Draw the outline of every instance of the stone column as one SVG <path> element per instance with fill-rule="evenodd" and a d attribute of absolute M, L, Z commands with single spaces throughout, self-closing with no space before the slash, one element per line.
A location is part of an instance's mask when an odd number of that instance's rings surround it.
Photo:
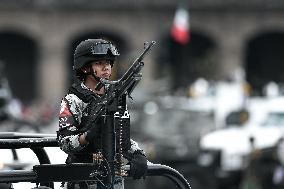
<path fill-rule="evenodd" d="M 39 77 L 38 75 L 39 81 L 39 92 L 38 92 L 40 99 L 49 100 L 60 100 L 65 92 L 66 86 L 65 87 L 67 75 L 65 66 L 66 62 L 66 56 L 65 45 L 64 41 L 58 40 L 61 38 L 59 37 L 55 40 L 50 40 L 51 33 L 43 35 L 41 43 L 41 48 L 39 64 L 38 69 Z"/>

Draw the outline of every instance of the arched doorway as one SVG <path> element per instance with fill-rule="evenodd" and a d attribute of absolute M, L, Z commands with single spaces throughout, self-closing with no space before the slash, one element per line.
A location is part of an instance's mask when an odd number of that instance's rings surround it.
<path fill-rule="evenodd" d="M 283 75 L 284 67 L 284 32 L 268 32 L 270 33 L 265 33 L 257 36 L 248 41 L 246 52 L 245 66 L 246 74 L 246 78 L 252 87 L 253 91 L 253 95 L 263 95 L 263 88 L 267 83 L 272 81 L 280 84 L 284 84 L 284 73 Z"/>
<path fill-rule="evenodd" d="M 38 48 L 34 40 L 26 36 L 18 33 L 12 32 L 0 32 L 0 60 L 4 65 L 5 74 L 8 79 L 13 96 L 18 98 L 24 102 L 29 102 L 36 97 L 36 70 L 38 54 Z"/>
<path fill-rule="evenodd" d="M 160 69 L 167 67 L 171 76 L 172 82 L 171 86 L 172 91 L 179 89 L 186 89 L 193 82 L 200 77 L 210 80 L 217 79 L 217 71 L 216 46 L 214 41 L 205 35 L 199 33 L 191 32 L 191 39 L 189 43 L 185 45 L 178 43 L 170 36 L 166 36 L 164 40 L 162 40 L 164 44 L 160 45 L 161 49 L 157 61 L 157 70 L 162 70 Z"/>

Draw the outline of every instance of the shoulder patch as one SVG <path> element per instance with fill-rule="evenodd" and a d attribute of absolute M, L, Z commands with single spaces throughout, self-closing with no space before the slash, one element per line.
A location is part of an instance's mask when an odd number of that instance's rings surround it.
<path fill-rule="evenodd" d="M 61 103 L 61 106 L 59 115 L 60 117 L 65 116 L 72 116 L 72 115 L 68 107 L 67 103 L 63 100 Z"/>

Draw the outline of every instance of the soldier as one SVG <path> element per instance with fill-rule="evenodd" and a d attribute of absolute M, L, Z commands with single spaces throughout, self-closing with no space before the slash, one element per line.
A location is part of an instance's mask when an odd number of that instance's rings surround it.
<path fill-rule="evenodd" d="M 93 162 L 93 157 L 98 157 L 102 147 L 102 130 L 105 124 L 105 120 L 102 115 L 95 123 L 91 123 L 92 125 L 91 129 L 86 132 L 82 132 L 81 130 L 88 122 L 91 116 L 90 111 L 93 101 L 101 97 L 105 92 L 105 86 L 98 90 L 96 87 L 101 78 L 110 79 L 114 62 L 119 54 L 115 46 L 109 41 L 102 39 L 89 39 L 82 42 L 77 47 L 74 56 L 74 64 L 73 69 L 76 73 L 77 81 L 74 82 L 70 88 L 68 94 L 62 99 L 59 117 L 59 129 L 57 132 L 60 148 L 69 155 L 65 163 L 89 163 Z M 129 134 L 129 129 L 130 125 L 129 116 L 124 116 L 123 127 L 126 131 L 122 142 L 123 156 L 129 161 L 130 167 L 130 174 L 135 180 L 145 176 L 147 169 L 147 160 L 145 154 L 138 146 L 136 142 L 130 139 Z M 83 182 L 81 183 L 67 183 L 67 189 L 84 188 L 90 188 L 89 183 Z M 123 181 L 117 181 L 114 188 L 123 188 Z M 127 110 L 124 112 L 120 112 L 120 114 L 129 115 Z"/>

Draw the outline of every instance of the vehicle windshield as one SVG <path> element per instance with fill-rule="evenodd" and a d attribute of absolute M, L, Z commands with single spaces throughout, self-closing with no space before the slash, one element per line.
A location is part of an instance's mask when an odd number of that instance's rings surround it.
<path fill-rule="evenodd" d="M 275 126 L 284 127 L 284 112 L 272 112 L 274 113 L 269 113 L 267 116 L 265 121 L 264 122 L 263 126 Z"/>

